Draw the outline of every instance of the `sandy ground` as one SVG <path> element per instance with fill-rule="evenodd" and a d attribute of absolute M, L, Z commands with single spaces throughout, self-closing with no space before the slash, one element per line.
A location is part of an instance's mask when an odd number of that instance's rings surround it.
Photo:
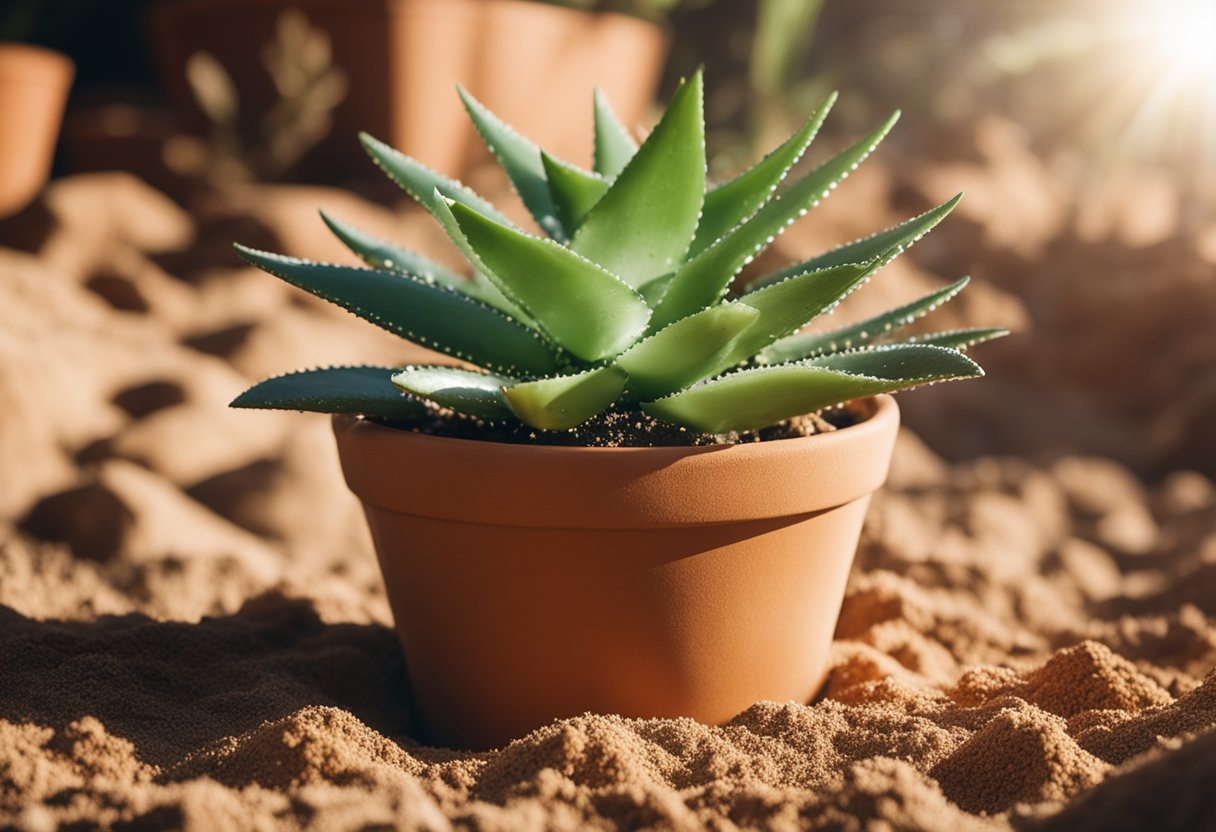
<path fill-rule="evenodd" d="M 976 161 L 903 183 L 884 171 L 857 177 L 839 211 L 786 241 L 787 254 L 871 230 L 961 177 L 979 205 L 874 286 L 872 304 L 891 303 L 974 267 L 978 283 L 945 324 L 979 320 L 1031 327 L 1043 337 L 1013 339 L 978 356 L 993 372 L 969 397 L 944 386 L 902 398 L 913 430 L 902 434 L 888 488 L 874 501 L 836 634 L 830 680 L 813 704 L 758 702 L 726 726 L 590 715 L 558 722 L 491 753 L 425 748 L 411 739 L 406 671 L 357 505 L 341 483 L 325 418 L 226 411 L 223 405 L 252 379 L 310 364 L 410 360 L 402 344 L 242 266 L 227 250 L 231 239 L 313 257 L 343 256 L 321 233 L 314 207 L 429 249 L 438 241 L 428 221 L 321 188 L 258 187 L 196 199 L 188 212 L 128 175 L 89 175 L 56 182 L 42 204 L 0 228 L 0 684 L 0 828 L 380 829 L 521 828 L 1026 829 L 1216 829 L 1216 492 L 1203 420 L 1216 349 L 1209 329 L 1185 325 L 1160 310 L 1133 315 L 1136 264 L 1156 263 L 1148 293 L 1201 316 L 1216 299 L 1216 252 L 1203 232 L 1181 239 L 1136 218 L 1082 215 L 1053 201 L 1051 183 L 1008 185 L 1043 173 L 1016 154 L 1007 126 L 978 135 Z M 1069 346 L 1112 350 L 1121 375 Z M 1055 448 L 1026 445 L 1046 423 L 1057 427 Z M 1082 313 L 1097 307 L 1108 317 L 1101 328 Z M 1151 363 L 1135 350 L 1150 340 L 1157 350 Z M 1019 456 L 975 456 L 976 447 Z"/>

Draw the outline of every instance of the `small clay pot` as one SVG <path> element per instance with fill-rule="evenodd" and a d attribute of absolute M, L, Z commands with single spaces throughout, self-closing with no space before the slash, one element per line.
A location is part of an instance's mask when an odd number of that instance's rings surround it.
<path fill-rule="evenodd" d="M 407 661 L 422 738 L 436 745 L 479 749 L 499 746 L 553 720 L 589 711 L 637 717 L 691 717 L 711 725 L 727 721 L 759 699 L 808 702 L 824 681 L 829 648 L 869 497 L 885 480 L 900 418 L 893 398 L 882 396 L 862 401 L 870 416 L 854 426 L 824 435 L 729 446 L 614 449 L 524 446 L 435 437 L 391 428 L 351 416 L 335 416 L 334 427 L 346 483 L 363 502 Z"/>
<path fill-rule="evenodd" d="M 74 76 L 74 65 L 66 56 L 50 50 L 26 45 L 0 43 L 0 218 L 16 213 L 33 199 L 45 184 L 49 173 L 67 96 Z"/>

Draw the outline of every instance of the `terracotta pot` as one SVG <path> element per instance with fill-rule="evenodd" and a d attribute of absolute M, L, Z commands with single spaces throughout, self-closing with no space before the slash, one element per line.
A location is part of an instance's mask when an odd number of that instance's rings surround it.
<path fill-rule="evenodd" d="M 447 174 L 460 175 L 476 146 L 473 132 L 453 86 L 459 81 L 526 132 L 536 128 L 536 139 L 553 143 L 555 153 L 589 157 L 590 130 L 572 132 L 567 124 L 589 125 L 591 89 L 597 82 L 605 88 L 626 124 L 644 120 L 661 68 L 667 42 L 664 32 L 648 23 L 618 15 L 594 14 L 515 0 L 174 0 L 153 6 L 149 17 L 157 60 L 172 107 L 185 130 L 204 134 L 208 126 L 186 82 L 184 69 L 189 56 L 200 50 L 211 52 L 239 83 L 242 113 L 253 136 L 257 118 L 276 101 L 276 92 L 261 62 L 262 48 L 273 36 L 278 15 L 287 8 L 300 9 L 312 24 L 329 32 L 334 62 L 348 77 L 348 94 L 335 111 L 333 131 L 299 164 L 298 173 L 325 177 L 369 174 L 372 169 L 354 137 L 364 129 Z M 571 101 L 586 103 L 577 120 L 569 117 Z"/>
<path fill-rule="evenodd" d="M 896 402 L 884 395 L 864 402 L 873 414 L 863 422 L 832 434 L 735 446 L 639 449 L 543 448 L 441 438 L 397 430 L 352 417 L 335 416 L 334 424 L 345 481 L 363 502 L 405 654 L 424 740 L 453 747 L 484 748 L 500 745 L 552 720 L 591 711 L 638 717 L 688 716 L 713 725 L 728 720 L 759 699 L 809 701 L 823 682 L 830 643 L 868 500 L 885 478 L 899 422 Z"/>
<path fill-rule="evenodd" d="M 65 104 L 74 74 L 74 65 L 65 55 L 49 50 L 20 44 L 0 44 L 0 183 L 0 217 L 10 216 L 28 204 L 47 182 Z"/>

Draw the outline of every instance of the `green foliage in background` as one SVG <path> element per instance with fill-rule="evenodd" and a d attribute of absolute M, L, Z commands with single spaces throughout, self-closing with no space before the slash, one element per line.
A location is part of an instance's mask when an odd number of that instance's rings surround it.
<path fill-rule="evenodd" d="M 836 99 L 833 94 L 800 129 L 757 164 L 729 182 L 707 189 L 702 80 L 700 72 L 680 85 L 661 120 L 639 148 L 600 95 L 594 102 L 595 167 L 584 170 L 552 157 L 461 90 L 470 117 L 546 237 L 519 228 L 478 194 L 365 134 L 363 144 L 376 163 L 436 219 L 475 270 L 472 280 L 327 216 L 328 225 L 371 269 L 317 263 L 237 246 L 250 263 L 405 338 L 475 367 L 338 368 L 294 374 L 265 381 L 238 397 L 234 406 L 362 413 L 391 418 L 415 418 L 420 403 L 483 420 L 522 423 L 541 430 L 572 429 L 608 409 L 635 411 L 706 434 L 757 429 L 850 399 L 983 373 L 961 350 L 1003 330 L 968 330 L 896 342 L 894 332 L 956 295 L 965 281 L 859 325 L 813 336 L 799 333 L 946 217 L 959 197 L 907 222 L 762 278 L 739 291 L 735 278 L 791 224 L 827 197 L 883 140 L 899 115 L 783 189 L 782 182 L 810 145 Z"/>

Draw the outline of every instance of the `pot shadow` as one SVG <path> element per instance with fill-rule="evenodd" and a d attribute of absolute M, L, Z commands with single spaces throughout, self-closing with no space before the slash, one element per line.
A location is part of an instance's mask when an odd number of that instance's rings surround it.
<path fill-rule="evenodd" d="M 82 717 L 93 716 L 112 734 L 129 740 L 142 760 L 164 768 L 212 742 L 252 730 L 264 722 L 281 719 L 307 706 L 331 706 L 346 710 L 383 735 L 399 741 L 414 735 L 404 658 L 394 631 L 381 625 L 325 624 L 309 602 L 272 593 L 253 599 L 234 615 L 202 619 L 199 623 L 162 622 L 137 614 L 103 617 L 93 621 L 41 621 L 27 618 L 8 607 L 0 606 L 0 666 L 3 678 L 0 719 L 38 724 L 60 731 Z"/>

